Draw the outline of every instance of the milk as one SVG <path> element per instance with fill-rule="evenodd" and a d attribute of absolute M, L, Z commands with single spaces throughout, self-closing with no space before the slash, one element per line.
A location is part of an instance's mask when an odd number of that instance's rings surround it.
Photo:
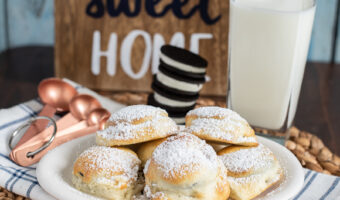
<path fill-rule="evenodd" d="M 253 126 L 271 129 L 281 129 L 291 125 L 295 114 L 308 51 L 315 11 L 314 1 L 310 0 L 230 0 L 230 21 L 229 44 L 229 80 L 228 107 L 236 111 L 247 120 Z"/>

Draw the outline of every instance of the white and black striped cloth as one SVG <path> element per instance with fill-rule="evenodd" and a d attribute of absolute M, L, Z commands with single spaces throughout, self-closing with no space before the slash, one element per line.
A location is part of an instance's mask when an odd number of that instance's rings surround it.
<path fill-rule="evenodd" d="M 9 134 L 18 126 L 37 114 L 43 106 L 38 99 L 34 99 L 25 103 L 20 104 L 10 108 L 0 110 L 0 186 L 5 188 L 13 192 L 29 198 L 40 200 L 45 200 L 54 199 L 41 188 L 37 180 L 35 172 L 35 165 L 28 167 L 22 167 L 17 165 L 10 160 L 8 156 L 10 151 L 7 144 L 9 139 Z M 292 200 L 340 200 L 340 177 L 330 176 L 305 169 L 305 183 L 303 189 Z M 101 96 L 89 90 L 78 85 L 76 87 L 80 93 L 89 93 L 92 95 L 96 96 L 104 107 L 108 109 L 112 112 L 123 106 Z"/>

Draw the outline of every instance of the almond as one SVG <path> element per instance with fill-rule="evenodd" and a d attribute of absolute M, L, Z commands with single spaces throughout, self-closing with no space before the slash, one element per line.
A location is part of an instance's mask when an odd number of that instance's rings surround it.
<path fill-rule="evenodd" d="M 290 128 L 288 132 L 290 137 L 296 138 L 299 137 L 299 131 L 300 133 L 299 129 L 298 129 L 294 126 Z"/>
<path fill-rule="evenodd" d="M 333 174 L 339 172 L 339 166 L 337 166 L 333 163 L 328 161 L 324 161 L 319 163 L 327 170 L 331 173 Z"/>
<path fill-rule="evenodd" d="M 324 147 L 324 145 L 322 141 L 322 140 L 315 136 L 314 135 L 311 139 L 311 148 L 316 150 L 318 151 Z"/>
<path fill-rule="evenodd" d="M 329 175 L 331 175 L 331 173 L 329 171 L 325 170 L 324 169 L 322 173 Z"/>
<path fill-rule="evenodd" d="M 317 157 L 317 158 L 320 162 L 325 161 L 330 161 L 332 158 L 332 154 L 330 150 L 326 147 L 323 147 L 319 153 Z"/>
<path fill-rule="evenodd" d="M 285 146 L 290 150 L 294 150 L 296 147 L 296 143 L 290 140 L 288 140 L 285 142 Z"/>
<path fill-rule="evenodd" d="M 306 161 L 306 163 L 309 162 L 314 164 L 318 164 L 318 163 L 315 156 L 314 156 L 307 151 L 304 153 L 304 154 L 302 159 Z"/>
<path fill-rule="evenodd" d="M 296 137 L 294 141 L 297 143 L 301 145 L 306 149 L 308 149 L 310 145 L 310 140 L 307 138 L 302 137 L 298 137 L 297 139 Z"/>
<path fill-rule="evenodd" d="M 313 163 L 309 162 L 306 162 L 306 163 L 305 167 L 312 170 L 319 172 L 323 172 L 323 168 L 318 164 Z"/>

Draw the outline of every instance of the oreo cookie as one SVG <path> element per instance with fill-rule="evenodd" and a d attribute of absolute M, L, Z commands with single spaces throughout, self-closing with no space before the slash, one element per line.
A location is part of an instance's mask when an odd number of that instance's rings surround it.
<path fill-rule="evenodd" d="M 156 92 L 155 91 L 153 97 L 156 102 L 163 105 L 171 107 L 176 107 L 180 108 L 185 107 L 190 107 L 196 104 L 196 98 L 195 100 L 187 101 L 181 101 L 168 98 Z"/>
<path fill-rule="evenodd" d="M 158 72 L 154 77 L 152 87 L 155 93 L 148 95 L 148 104 L 165 109 L 171 118 L 179 124 L 183 124 L 185 121 L 185 117 L 188 111 L 194 109 L 197 100 L 199 96 L 199 91 L 202 89 L 203 85 L 206 81 L 205 75 L 206 73 L 207 61 L 198 55 L 184 49 L 168 45 L 164 45 L 161 49 L 160 58 L 160 63 Z"/>
<path fill-rule="evenodd" d="M 182 101 L 191 101 L 196 100 L 199 98 L 199 94 L 196 92 L 189 92 L 175 89 L 167 86 L 158 81 L 158 80 L 156 76 L 154 76 L 153 82 L 151 86 L 153 90 L 164 96 L 168 98 L 177 100 Z"/>
<path fill-rule="evenodd" d="M 187 74 L 187 72 L 179 72 L 179 73 L 173 70 L 168 70 L 170 69 L 166 67 L 161 64 L 159 66 L 159 72 L 160 72 L 169 77 L 178 81 L 180 81 L 193 84 L 202 84 L 206 82 L 205 76 L 193 77 Z"/>
<path fill-rule="evenodd" d="M 148 97 L 148 105 L 153 105 L 151 106 L 159 107 L 166 110 L 169 114 L 170 113 L 174 116 L 184 116 L 181 114 L 186 113 L 191 110 L 195 107 L 196 103 L 194 105 L 185 107 L 175 107 L 162 104 L 156 101 L 154 97 L 154 94 L 150 94 Z M 169 115 L 170 117 L 170 114 Z"/>
<path fill-rule="evenodd" d="M 176 122 L 177 125 L 185 125 L 185 117 L 178 118 L 172 117 L 172 120 Z"/>
<path fill-rule="evenodd" d="M 169 45 L 165 45 L 161 47 L 161 54 L 162 54 L 171 59 L 180 63 L 194 67 L 199 68 L 203 68 L 204 70 L 207 66 L 207 61 L 200 56 L 182 48 L 180 48 L 173 46 Z M 168 64 L 174 66 L 170 63 L 166 63 Z M 164 58 L 163 61 L 165 60 Z"/>
<path fill-rule="evenodd" d="M 176 123 L 180 125 L 185 124 L 185 118 L 188 111 L 186 112 L 177 113 L 175 112 L 168 112 L 169 117 L 173 119 Z"/>
<path fill-rule="evenodd" d="M 185 71 L 182 70 L 167 64 L 168 63 L 166 63 L 161 59 L 160 58 L 160 63 L 159 67 L 166 69 L 166 70 L 176 74 L 183 75 L 185 77 L 192 78 L 205 79 L 205 74 L 206 74 L 205 72 L 201 73 L 197 73 Z"/>
<path fill-rule="evenodd" d="M 185 115 L 190 111 L 180 112 L 173 112 L 169 111 L 168 114 L 168 116 L 174 118 L 179 118 L 187 116 Z"/>

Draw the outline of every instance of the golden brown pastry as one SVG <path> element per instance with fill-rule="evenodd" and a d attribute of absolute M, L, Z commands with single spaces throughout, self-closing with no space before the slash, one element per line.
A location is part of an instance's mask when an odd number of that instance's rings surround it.
<path fill-rule="evenodd" d="M 217 142 L 229 144 L 235 144 L 247 146 L 257 146 L 258 144 L 254 131 L 247 122 L 247 121 L 235 112 L 229 109 L 219 107 L 211 106 L 209 107 L 201 107 L 188 112 L 186 116 L 186 130 L 202 139 L 213 142 Z"/>
<path fill-rule="evenodd" d="M 74 164 L 73 171 L 72 182 L 76 188 L 84 192 L 100 197 L 108 199 L 117 200 L 131 199 L 133 195 L 137 194 L 143 189 L 143 185 L 138 183 L 138 172 L 141 162 L 133 151 L 125 148 L 115 148 L 100 146 L 93 146 L 81 153 Z"/>
<path fill-rule="evenodd" d="M 98 145 L 109 146 L 117 146 L 134 144 L 148 141 L 166 137 L 170 135 L 177 130 L 177 126 L 175 122 L 170 118 L 165 110 L 151 106 L 145 105 L 135 105 L 126 107 L 112 114 L 110 118 L 106 123 L 106 127 L 104 130 L 96 132 L 96 142 Z"/>
<path fill-rule="evenodd" d="M 283 171 L 278 160 L 276 159 L 274 155 L 268 148 L 261 144 L 256 147 L 232 146 L 223 149 L 217 153 L 222 160 L 228 171 L 228 180 L 230 185 L 231 191 L 230 197 L 235 200 L 247 200 L 252 199 L 256 197 L 272 186 L 280 181 L 283 177 Z"/>
<path fill-rule="evenodd" d="M 161 138 L 156 140 L 147 142 L 140 145 L 139 149 L 137 150 L 137 154 L 139 158 L 142 162 L 142 166 L 144 166 L 147 160 L 151 158 L 153 152 L 158 145 L 165 141 L 166 141 L 167 138 Z"/>
<path fill-rule="evenodd" d="M 159 200 L 163 199 L 172 200 L 225 200 L 228 198 L 230 191 L 227 179 L 227 171 L 223 164 L 216 154 L 212 147 L 197 137 L 191 134 L 182 132 L 177 135 L 172 136 L 158 146 L 154 151 L 151 158 L 147 162 L 144 169 L 145 179 L 146 185 L 144 191 L 147 197 L 153 200 Z"/>
<path fill-rule="evenodd" d="M 207 144 L 211 145 L 216 152 L 217 152 L 231 145 L 229 145 L 229 144 L 212 142 L 207 142 Z"/>

